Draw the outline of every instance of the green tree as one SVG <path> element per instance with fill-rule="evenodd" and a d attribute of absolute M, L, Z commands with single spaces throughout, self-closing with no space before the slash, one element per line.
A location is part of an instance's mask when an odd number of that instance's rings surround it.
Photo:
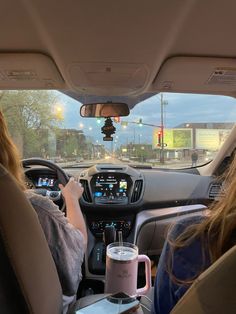
<path fill-rule="evenodd" d="M 84 152 L 87 150 L 86 137 L 82 131 L 81 130 L 73 129 L 57 129 L 56 133 L 57 149 L 57 156 L 67 157 L 65 158 L 71 157 L 76 158 L 77 156 L 82 157 L 84 157 Z"/>
<path fill-rule="evenodd" d="M 57 95 L 51 91 L 2 91 L 0 94 L 0 109 L 3 113 L 7 121 L 10 132 L 14 139 L 19 149 L 24 157 L 41 156 L 46 153 L 48 142 L 48 138 L 47 133 L 62 124 L 62 120 L 55 112 L 54 108 L 57 101 Z"/>

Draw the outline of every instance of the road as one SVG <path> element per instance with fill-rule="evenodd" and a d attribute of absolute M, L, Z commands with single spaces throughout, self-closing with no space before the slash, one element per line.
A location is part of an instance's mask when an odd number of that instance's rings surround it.
<path fill-rule="evenodd" d="M 98 163 L 111 164 L 134 164 L 138 165 L 151 166 L 155 168 L 161 168 L 178 169 L 191 167 L 191 161 L 178 161 L 174 160 L 172 161 L 168 161 L 163 164 L 157 163 L 150 163 L 146 162 L 146 163 L 131 161 L 132 160 L 127 161 L 123 161 L 116 158 L 114 158 L 110 157 L 108 160 L 107 158 L 101 159 L 87 160 L 83 160 L 83 162 L 77 163 L 72 161 L 68 162 L 58 163 L 59 166 L 64 167 L 78 165 L 78 167 L 83 167 L 83 165 L 90 166 L 88 165 L 93 165 Z"/>

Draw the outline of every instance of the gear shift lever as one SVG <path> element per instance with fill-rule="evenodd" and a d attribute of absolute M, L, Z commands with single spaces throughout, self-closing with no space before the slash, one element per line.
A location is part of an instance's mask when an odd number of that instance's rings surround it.
<path fill-rule="evenodd" d="M 106 252 L 106 246 L 113 242 L 115 242 L 116 238 L 116 230 L 114 226 L 110 226 L 106 226 L 103 233 L 103 241 L 96 242 L 90 254 L 89 259 L 89 269 L 91 273 L 104 275 L 105 273 Z"/>
<path fill-rule="evenodd" d="M 116 241 L 116 230 L 114 226 L 112 225 L 108 226 L 106 226 L 103 233 L 103 240 L 106 246 Z"/>
<path fill-rule="evenodd" d="M 116 238 L 116 230 L 114 226 L 113 225 L 111 226 L 106 226 L 103 233 L 103 241 L 100 241 L 95 244 L 90 254 L 89 259 L 89 269 L 91 273 L 104 275 L 105 273 L 106 252 L 106 246 L 113 242 L 115 242 Z"/>
<path fill-rule="evenodd" d="M 114 226 L 112 225 L 108 225 L 107 227 L 106 225 L 103 233 L 103 241 L 105 244 L 105 250 L 103 252 L 103 256 L 102 258 L 105 263 L 106 257 L 106 247 L 111 243 L 115 242 L 116 238 L 116 230 Z"/>

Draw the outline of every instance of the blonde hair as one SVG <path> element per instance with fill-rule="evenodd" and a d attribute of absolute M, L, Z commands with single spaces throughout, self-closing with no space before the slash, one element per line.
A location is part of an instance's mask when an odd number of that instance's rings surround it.
<path fill-rule="evenodd" d="M 1 111 L 0 112 L 0 164 L 1 164 L 14 176 L 22 190 L 26 190 L 25 189 L 24 175 L 20 159 L 20 156 L 17 148 L 13 142 L 10 136 L 4 117 Z"/>
<path fill-rule="evenodd" d="M 178 283 L 192 283 L 196 278 L 204 269 L 206 249 L 208 250 L 211 264 L 215 261 L 229 249 L 233 245 L 232 240 L 232 235 L 233 231 L 236 231 L 236 157 L 234 157 L 230 167 L 221 179 L 224 178 L 224 194 L 220 199 L 220 200 L 212 204 L 209 209 L 209 212 L 204 219 L 199 222 L 189 226 L 175 239 L 171 239 L 169 235 L 168 240 L 170 247 L 170 252 L 168 264 L 168 272 L 170 273 L 172 280 Z M 175 250 L 185 247 L 191 244 L 196 239 L 200 239 L 202 246 L 202 251 L 203 257 L 202 268 L 196 276 L 183 281 L 175 277 L 171 272 L 171 265 L 173 261 L 173 255 Z"/>

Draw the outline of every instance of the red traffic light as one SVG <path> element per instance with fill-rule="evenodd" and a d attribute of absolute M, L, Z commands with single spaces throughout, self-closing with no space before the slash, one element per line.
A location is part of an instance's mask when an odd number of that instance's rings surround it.
<path fill-rule="evenodd" d="M 114 122 L 119 123 L 120 123 L 120 117 L 114 117 Z"/>
<path fill-rule="evenodd" d="M 162 131 L 160 131 L 162 130 L 158 131 L 157 136 L 157 146 L 161 146 L 162 140 Z"/>

